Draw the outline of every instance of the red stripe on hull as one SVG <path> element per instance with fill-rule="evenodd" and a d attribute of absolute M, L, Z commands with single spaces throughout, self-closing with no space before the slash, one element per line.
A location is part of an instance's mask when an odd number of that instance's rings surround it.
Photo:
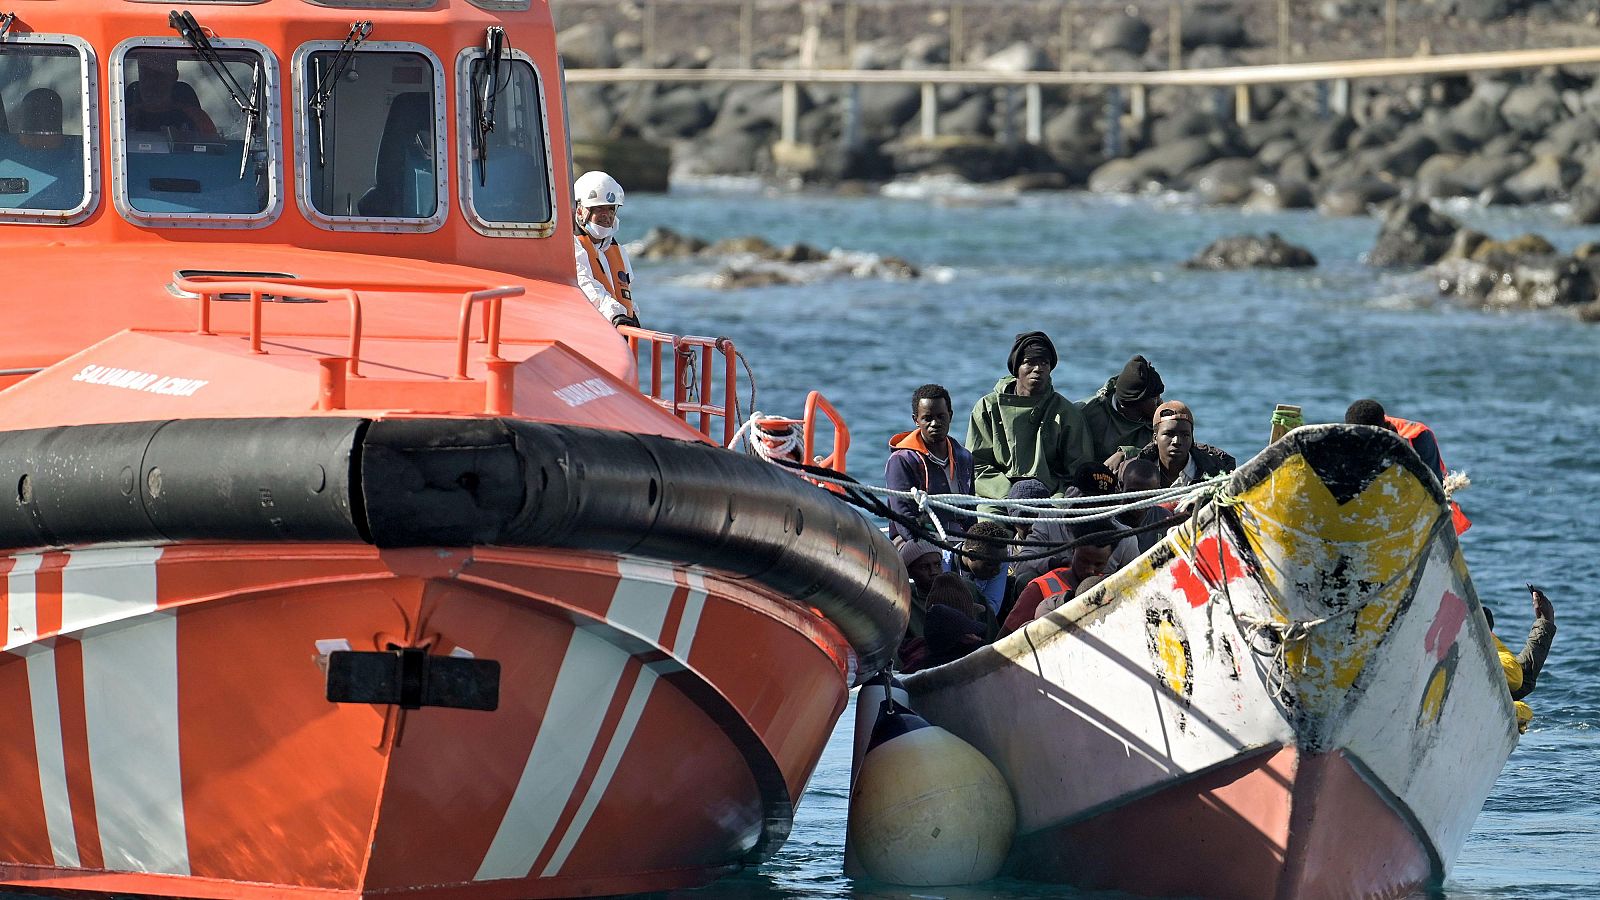
<path fill-rule="evenodd" d="M 54 655 L 59 699 L 60 724 L 68 794 L 80 865 L 85 868 L 100 868 L 104 863 L 99 837 L 88 738 L 82 646 L 76 639 L 56 638 Z M 57 611 L 57 627 L 59 627 L 60 593 L 60 576 L 57 568 L 54 606 Z M 44 594 L 40 589 L 41 627 L 43 623 Z M 41 589 L 45 580 L 40 577 Z"/>
<path fill-rule="evenodd" d="M 22 656 L 0 653 L 0 720 L 6 723 L 7 740 L 0 741 L 0 784 L 5 785 L 5 814 L 0 816 L 0 859 L 47 865 L 54 863 L 44 811 L 44 802 L 39 774 L 31 696 L 26 661 Z M 55 697 L 48 697 L 47 702 L 54 703 Z"/>
<path fill-rule="evenodd" d="M 1303 900 L 1404 897 L 1438 879 L 1430 854 L 1407 821 L 1355 769 L 1343 753 L 1302 755 L 1290 747 L 1245 758 L 1083 820 L 1018 837 L 1011 854 L 1013 868 L 1024 877 L 1151 896 L 1211 896 L 1250 900 Z"/>

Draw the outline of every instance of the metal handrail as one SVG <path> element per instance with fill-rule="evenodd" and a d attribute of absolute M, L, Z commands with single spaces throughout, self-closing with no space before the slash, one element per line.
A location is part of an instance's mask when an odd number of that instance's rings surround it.
<path fill-rule="evenodd" d="M 500 362 L 499 349 L 503 298 L 525 295 L 525 288 L 518 286 L 503 286 L 464 293 L 462 298 L 457 341 L 457 367 L 453 380 L 467 380 L 468 348 L 472 306 L 480 302 L 484 302 L 484 336 L 482 340 L 488 344 L 486 360 Z"/>
<path fill-rule="evenodd" d="M 197 333 L 207 335 L 213 334 L 210 328 L 210 305 L 214 296 L 226 293 L 246 293 L 250 295 L 251 313 L 250 346 L 252 353 L 262 354 L 262 321 L 263 295 L 270 293 L 276 295 L 285 293 L 285 286 L 292 287 L 293 296 L 328 302 L 343 300 L 350 304 L 350 334 L 347 371 L 351 377 L 360 377 L 359 368 L 362 321 L 360 298 L 355 290 L 348 288 L 329 288 L 307 285 L 297 281 L 261 279 L 215 280 L 179 277 L 172 282 L 177 289 L 197 295 L 200 301 Z"/>
<path fill-rule="evenodd" d="M 732 340 L 723 337 L 685 336 L 622 325 L 617 330 L 626 340 L 637 364 L 641 344 L 649 346 L 650 374 L 646 395 L 663 408 L 688 424 L 691 413 L 698 415 L 697 430 L 710 440 L 712 419 L 719 416 L 723 421 L 722 445 L 731 443 L 739 427 L 737 353 Z M 714 386 L 713 369 L 717 354 L 721 354 L 724 368 L 721 403 L 710 402 Z M 674 375 L 670 398 L 663 377 L 663 352 L 670 348 L 674 364 Z M 685 375 L 698 375 L 693 380 L 685 381 Z"/>

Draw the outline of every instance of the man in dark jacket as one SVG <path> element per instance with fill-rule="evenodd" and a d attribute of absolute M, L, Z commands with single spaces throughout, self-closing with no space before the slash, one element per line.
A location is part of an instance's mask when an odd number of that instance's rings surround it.
<path fill-rule="evenodd" d="M 1138 458 L 1155 462 L 1161 469 L 1161 488 L 1199 483 L 1216 475 L 1233 471 L 1237 466 L 1234 457 L 1218 448 L 1194 441 L 1194 417 L 1187 405 L 1178 401 L 1167 401 L 1159 406 L 1153 419 L 1154 439 L 1136 453 L 1130 454 L 1120 451 L 1106 462 L 1115 471 L 1128 459 Z"/>
<path fill-rule="evenodd" d="M 1162 399 L 1164 384 L 1159 374 L 1142 355 L 1134 355 L 1119 374 L 1108 380 L 1096 395 L 1079 403 L 1089 429 L 1096 461 L 1103 461 L 1123 447 L 1141 448 L 1153 438 L 1152 418 Z"/>
<path fill-rule="evenodd" d="M 906 491 L 914 487 L 932 494 L 945 493 L 974 494 L 974 468 L 972 455 L 949 435 L 953 407 L 949 393 L 939 384 L 924 384 L 913 393 L 912 404 L 914 429 L 894 436 L 890 441 L 892 452 L 886 463 L 885 483 L 891 490 Z M 890 498 L 889 505 L 894 511 L 909 519 L 924 521 L 925 517 L 915 502 L 907 498 Z M 941 512 L 941 521 L 949 531 L 964 531 L 975 520 Z M 898 541 L 913 539 L 915 535 L 906 527 L 892 520 L 889 527 L 891 537 Z"/>

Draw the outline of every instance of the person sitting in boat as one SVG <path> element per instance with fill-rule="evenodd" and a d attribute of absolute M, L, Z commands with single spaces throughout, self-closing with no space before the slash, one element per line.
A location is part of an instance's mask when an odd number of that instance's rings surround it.
<path fill-rule="evenodd" d="M 894 435 L 890 441 L 891 453 L 885 465 L 885 483 L 891 490 L 904 491 L 916 488 L 928 493 L 974 494 L 973 456 L 948 434 L 953 412 L 951 397 L 945 388 L 937 384 L 924 384 L 915 390 L 912 397 L 912 406 L 914 429 Z M 925 523 L 926 517 L 914 501 L 908 498 L 892 497 L 889 501 L 890 508 L 907 519 Z M 947 528 L 965 531 L 975 519 L 941 513 L 941 519 Z M 898 542 L 915 538 L 911 529 L 891 519 L 889 526 L 890 537 Z"/>
<path fill-rule="evenodd" d="M 990 638 L 986 612 L 981 602 L 973 601 L 962 583 L 963 579 L 951 573 L 945 573 L 938 576 L 930 593 L 924 635 L 919 646 L 914 648 L 902 671 L 913 672 L 955 661 L 988 642 Z"/>
<path fill-rule="evenodd" d="M 1117 526 L 1134 532 L 1123 537 L 1113 549 L 1106 571 L 1115 572 L 1149 550 L 1164 537 L 1167 529 L 1160 524 L 1174 519 L 1173 514 L 1162 506 L 1154 505 L 1129 510 L 1119 514 L 1114 521 Z M 1125 462 L 1119 467 L 1118 490 L 1123 493 L 1136 493 L 1157 490 L 1160 486 L 1160 467 L 1151 460 L 1136 458 Z"/>
<path fill-rule="evenodd" d="M 1234 457 L 1218 448 L 1194 441 L 1194 415 L 1187 405 L 1178 401 L 1167 401 L 1158 406 L 1152 420 L 1154 437 L 1152 441 L 1134 453 L 1120 451 L 1105 461 L 1108 467 L 1116 471 L 1129 459 L 1145 459 L 1156 463 L 1160 470 L 1160 488 L 1198 483 L 1217 475 L 1233 471 L 1237 466 Z"/>
<path fill-rule="evenodd" d="M 1442 485 L 1448 473 L 1433 430 L 1424 424 L 1388 415 L 1383 405 L 1374 399 L 1366 398 L 1354 402 L 1346 409 L 1345 424 L 1359 424 L 1385 428 L 1394 431 L 1409 442 L 1426 468 L 1435 473 Z M 1463 533 L 1471 526 L 1471 522 L 1461 510 L 1458 504 L 1452 500 L 1450 504 L 1454 526 L 1458 535 Z"/>
<path fill-rule="evenodd" d="M 1041 605 L 1055 598 L 1069 597 L 1085 579 L 1097 575 L 1104 575 L 1114 546 L 1118 540 L 1116 531 L 1107 524 L 1097 523 L 1082 527 L 1077 544 L 1065 558 L 1056 558 L 1048 571 L 1029 582 L 1020 592 L 1014 606 L 1002 625 L 1001 635 L 1008 634 L 1022 627 L 1040 614 Z"/>
<path fill-rule="evenodd" d="M 1138 449 L 1153 439 L 1152 421 L 1156 408 L 1161 404 L 1164 384 L 1158 372 L 1142 355 L 1135 355 L 1125 365 L 1121 372 L 1107 381 L 1096 395 L 1079 403 L 1093 441 L 1094 459 L 1104 460 L 1124 447 Z"/>
<path fill-rule="evenodd" d="M 1042 500 L 1051 496 L 1049 489 L 1041 482 L 1036 479 L 1025 479 L 1015 482 L 1007 493 L 1005 500 Z M 1046 511 L 1042 508 L 1028 505 L 1010 505 L 1005 508 L 1009 515 L 1016 518 L 1031 520 L 1038 517 Z M 1035 526 L 1031 521 L 1011 523 L 1014 539 L 1018 541 L 1031 541 Z M 1013 549 L 1019 553 L 1024 553 L 1032 548 L 1018 546 Z M 1012 564 L 1012 574 L 1016 575 L 1015 564 Z"/>
<path fill-rule="evenodd" d="M 944 570 L 962 576 L 974 598 L 987 610 L 987 637 L 991 640 L 998 632 L 999 624 L 1009 606 L 1016 598 L 1014 584 L 1008 576 L 1006 542 L 1010 539 L 1011 531 L 1007 526 L 991 521 L 980 521 L 966 532 L 959 554 L 944 553 Z"/>
<path fill-rule="evenodd" d="M 1066 487 L 1079 466 L 1094 459 L 1092 442 L 1082 412 L 1052 388 L 1051 373 L 1058 363 L 1057 350 L 1045 332 L 1035 331 L 1017 335 L 1008 359 L 1010 375 L 997 381 L 994 391 L 979 400 L 972 411 L 966 444 L 974 457 L 977 495 L 997 499 L 1004 498 L 1014 482 L 1027 478 L 1039 479 L 1054 494 Z"/>
<path fill-rule="evenodd" d="M 575 209 L 575 255 L 578 285 L 594 307 L 614 325 L 641 326 L 631 289 L 632 271 L 626 251 L 616 240 L 620 208 L 624 202 L 624 192 L 619 183 L 604 171 L 588 171 L 574 182 Z"/>
<path fill-rule="evenodd" d="M 1063 498 L 1098 497 L 1111 494 L 1115 489 L 1115 477 L 1109 469 L 1099 463 L 1090 462 L 1083 465 L 1075 474 L 1071 485 L 1062 491 Z M 1036 544 L 1065 546 L 1075 540 L 1080 530 L 1086 533 L 1094 528 L 1075 527 L 1067 522 L 1051 521 L 1035 525 L 1030 531 L 1029 539 Z M 1050 556 L 1012 564 L 1012 574 L 1020 588 L 1054 567 Z M 1092 506 L 1078 505 L 1070 508 L 1073 513 L 1082 513 L 1091 510 Z M 1026 555 L 1032 555 L 1048 547 L 1028 547 Z M 1018 482 L 1019 487 L 1029 482 Z"/>
<path fill-rule="evenodd" d="M 940 549 L 928 542 L 919 540 L 909 540 L 901 543 L 898 548 L 899 556 L 909 575 L 911 584 L 911 598 L 910 613 L 906 633 L 897 656 L 901 669 L 908 653 L 916 652 L 915 648 L 920 646 L 929 598 L 935 579 L 943 573 L 943 557 Z"/>
<path fill-rule="evenodd" d="M 1041 603 L 1035 618 L 1041 618 L 1073 599 L 1086 595 L 1102 582 L 1108 576 L 1100 575 L 1094 575 L 1082 580 L 1069 596 L 1061 595 Z"/>
<path fill-rule="evenodd" d="M 210 140 L 218 139 L 218 129 L 201 104 L 192 86 L 178 79 L 177 57 L 171 53 L 144 51 L 136 55 L 138 79 L 128 85 L 125 93 L 128 131 L 184 135 Z"/>
<path fill-rule="evenodd" d="M 1556 633 L 1555 615 L 1552 603 L 1542 591 L 1530 584 L 1529 588 L 1535 618 L 1521 653 L 1513 655 L 1509 649 L 1493 632 L 1495 623 L 1492 611 L 1486 606 L 1483 610 L 1512 696 L 1519 732 L 1525 733 L 1533 717 L 1532 708 L 1523 700 L 1533 692 Z"/>

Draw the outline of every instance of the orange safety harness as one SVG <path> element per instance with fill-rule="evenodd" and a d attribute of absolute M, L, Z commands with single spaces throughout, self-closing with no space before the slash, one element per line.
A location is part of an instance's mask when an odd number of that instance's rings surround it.
<path fill-rule="evenodd" d="M 624 308 L 631 317 L 637 315 L 633 302 L 631 290 L 631 273 L 627 267 L 620 247 L 614 240 L 604 251 L 606 265 L 602 266 L 600 253 L 589 235 L 580 231 L 577 235 L 588 256 L 592 274 Z"/>
<path fill-rule="evenodd" d="M 1409 442 L 1414 443 L 1415 439 L 1426 433 L 1430 433 L 1431 429 L 1423 423 L 1407 420 L 1392 416 L 1385 416 L 1386 421 L 1393 426 L 1398 434 Z M 1458 536 L 1470 528 L 1472 523 L 1465 515 L 1457 503 L 1452 500 L 1450 504 L 1453 524 Z M 1437 474 L 1442 481 L 1448 473 L 1447 467 L 1442 459 L 1442 450 L 1439 454 L 1439 470 Z M 1434 444 L 1437 448 L 1437 439 Z"/>

